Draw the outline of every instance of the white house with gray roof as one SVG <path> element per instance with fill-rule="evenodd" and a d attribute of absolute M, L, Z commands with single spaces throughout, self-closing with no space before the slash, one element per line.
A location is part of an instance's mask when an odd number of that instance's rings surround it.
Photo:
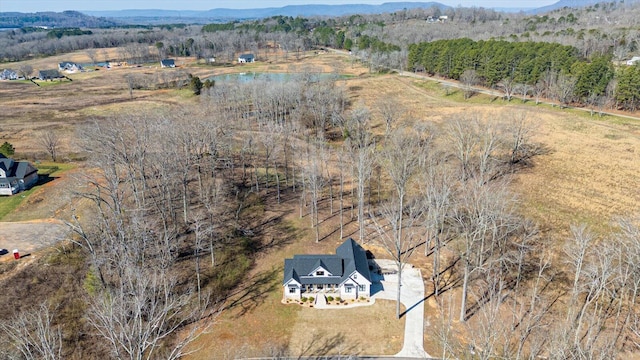
<path fill-rule="evenodd" d="M 19 77 L 16 71 L 15 71 L 11 69 L 5 69 L 1 72 L 0 73 L 0 80 L 17 80 Z"/>
<path fill-rule="evenodd" d="M 75 72 L 84 70 L 82 66 L 79 64 L 72 62 L 62 62 L 58 64 L 58 70 L 60 71 L 64 71 L 72 73 Z"/>
<path fill-rule="evenodd" d="M 255 58 L 254 54 L 248 53 L 250 54 L 243 54 L 238 57 L 238 63 L 251 63 L 255 62 Z"/>
<path fill-rule="evenodd" d="M 12 195 L 24 190 L 28 190 L 37 183 L 38 179 L 37 169 L 30 164 L 29 162 L 15 161 L 0 154 L 0 195 Z"/>
<path fill-rule="evenodd" d="M 336 249 L 336 254 L 318 255 L 295 255 L 290 259 L 285 259 L 283 288 L 284 286 L 284 298 L 298 300 L 304 297 L 315 297 L 319 295 L 338 297 L 345 299 L 369 298 L 372 280 L 365 250 L 350 237 Z"/>

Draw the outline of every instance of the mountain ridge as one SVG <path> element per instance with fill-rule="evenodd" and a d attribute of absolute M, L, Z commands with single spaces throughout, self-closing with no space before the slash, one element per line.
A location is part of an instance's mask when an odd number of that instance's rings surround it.
<path fill-rule="evenodd" d="M 276 7 L 245 9 L 217 8 L 203 11 L 189 10 L 180 11 L 176 10 L 146 9 L 131 9 L 111 11 L 80 11 L 87 15 L 111 18 L 144 17 L 164 17 L 205 18 L 215 19 L 216 18 L 239 19 L 264 18 L 278 15 L 285 16 L 339 16 L 355 14 L 372 14 L 399 11 L 405 9 L 426 8 L 437 7 L 443 10 L 451 7 L 437 2 L 393 2 L 378 5 L 360 4 L 326 5 L 321 4 L 315 5 L 289 5 L 281 7 Z"/>

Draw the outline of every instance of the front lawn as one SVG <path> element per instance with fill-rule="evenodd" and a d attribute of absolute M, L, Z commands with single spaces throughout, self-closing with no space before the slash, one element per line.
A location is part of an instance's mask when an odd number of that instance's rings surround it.
<path fill-rule="evenodd" d="M 34 164 L 38 170 L 39 177 L 39 181 L 34 187 L 30 189 L 11 196 L 0 196 L 0 220 L 12 212 L 26 199 L 34 192 L 46 183 L 52 180 L 55 176 L 55 175 L 73 168 L 75 166 L 71 164 L 60 164 L 47 162 L 43 162 L 38 164 Z"/>

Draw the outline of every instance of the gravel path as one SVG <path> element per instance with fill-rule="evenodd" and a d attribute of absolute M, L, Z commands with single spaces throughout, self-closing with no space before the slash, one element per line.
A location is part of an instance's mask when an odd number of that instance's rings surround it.
<path fill-rule="evenodd" d="M 69 228 L 60 222 L 52 220 L 40 220 L 36 221 L 16 222 L 0 222 L 0 255 L 0 260 L 4 260 L 8 257 L 13 257 L 12 252 L 14 249 L 18 249 L 21 256 L 23 256 L 41 248 L 47 247 L 66 237 L 69 232 Z M 3 249 L 8 251 L 2 251 Z"/>

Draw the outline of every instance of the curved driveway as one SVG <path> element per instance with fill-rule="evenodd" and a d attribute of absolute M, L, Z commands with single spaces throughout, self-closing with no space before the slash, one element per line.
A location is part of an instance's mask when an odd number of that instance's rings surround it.
<path fill-rule="evenodd" d="M 423 346 L 424 340 L 424 285 L 420 270 L 412 267 L 408 264 L 403 268 L 401 288 L 401 302 L 405 307 L 405 331 L 404 342 L 402 350 L 394 356 L 405 358 L 431 358 L 425 351 Z M 396 300 L 397 282 L 397 274 L 391 274 L 373 280 L 380 280 L 380 284 L 374 283 L 372 290 L 374 299 L 383 299 Z M 390 260 L 379 260 L 375 260 L 382 269 L 397 269 L 394 261 Z"/>

